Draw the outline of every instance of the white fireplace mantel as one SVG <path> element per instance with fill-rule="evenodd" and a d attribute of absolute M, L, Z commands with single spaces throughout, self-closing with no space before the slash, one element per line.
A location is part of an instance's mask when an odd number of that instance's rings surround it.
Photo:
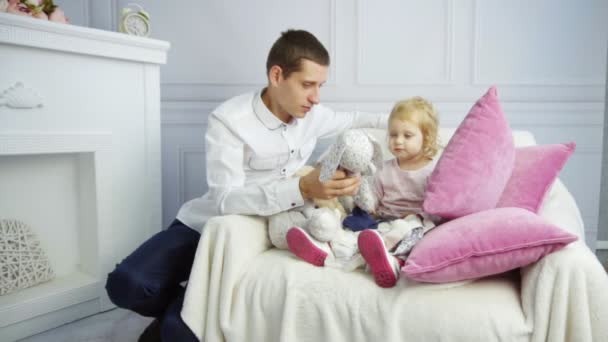
<path fill-rule="evenodd" d="M 160 93 L 160 65 L 165 63 L 169 46 L 167 42 L 0 13 L 0 219 L 17 219 L 26 222 L 38 236 L 55 271 L 56 278 L 48 282 L 23 290 L 0 296 L 0 341 L 13 341 L 113 307 L 104 290 L 107 273 L 121 260 L 152 234 L 161 230 Z"/>
<path fill-rule="evenodd" d="M 59 51 L 135 61 L 162 64 L 166 64 L 166 54 L 169 47 L 168 42 L 107 31 L 71 25 L 63 25 L 48 21 L 40 20 L 0 12 L 0 41 L 4 44 L 14 44 L 39 48 L 44 48 Z"/>

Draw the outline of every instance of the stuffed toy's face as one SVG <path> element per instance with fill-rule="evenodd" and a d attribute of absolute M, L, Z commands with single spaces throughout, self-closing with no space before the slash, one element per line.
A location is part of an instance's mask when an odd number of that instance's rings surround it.
<path fill-rule="evenodd" d="M 355 173 L 359 173 L 367 169 L 369 164 L 372 158 L 374 151 L 372 144 L 368 141 L 363 141 L 360 143 L 356 143 L 354 148 L 346 148 L 343 153 L 341 161 L 340 166 L 346 170 Z"/>
<path fill-rule="evenodd" d="M 340 167 L 353 173 L 360 173 L 364 175 L 372 175 L 378 169 L 382 167 L 382 150 L 380 145 L 370 136 L 361 129 L 353 129 L 345 132 L 340 135 L 322 162 L 320 177 L 321 182 L 331 179 L 335 171 Z"/>

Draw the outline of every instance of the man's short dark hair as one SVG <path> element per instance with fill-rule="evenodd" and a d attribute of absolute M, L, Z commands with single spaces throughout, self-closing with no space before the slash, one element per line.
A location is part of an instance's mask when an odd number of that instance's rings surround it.
<path fill-rule="evenodd" d="M 303 58 L 314 62 L 320 65 L 329 66 L 330 62 L 330 58 L 328 52 L 319 40 L 312 33 L 302 30 L 289 29 L 281 34 L 281 36 L 273 45 L 269 52 L 266 64 L 267 75 L 273 65 L 281 67 L 283 73 L 283 77 L 286 78 L 292 73 L 301 70 L 301 62 Z"/>

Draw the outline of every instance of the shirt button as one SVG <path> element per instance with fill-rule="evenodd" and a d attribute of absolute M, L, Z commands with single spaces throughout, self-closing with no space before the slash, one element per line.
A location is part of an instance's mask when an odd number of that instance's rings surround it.
<path fill-rule="evenodd" d="M 296 204 L 297 203 L 291 203 L 291 205 L 293 208 Z"/>
<path fill-rule="evenodd" d="M 290 152 L 292 155 L 295 151 L 296 150 L 291 150 Z"/>
<path fill-rule="evenodd" d="M 287 173 L 286 172 L 286 169 L 282 169 L 281 172 L 283 174 Z"/>

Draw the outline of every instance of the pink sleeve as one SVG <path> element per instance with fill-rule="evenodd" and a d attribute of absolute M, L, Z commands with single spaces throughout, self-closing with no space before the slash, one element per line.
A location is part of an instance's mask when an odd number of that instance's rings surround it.
<path fill-rule="evenodd" d="M 373 183 L 374 193 L 378 202 L 379 203 L 383 197 L 384 193 L 382 179 L 381 175 L 382 171 L 378 172 L 374 175 Z"/>
<path fill-rule="evenodd" d="M 423 180 L 424 184 L 425 195 L 426 197 L 426 191 L 429 179 L 432 173 L 433 172 L 436 165 L 436 158 L 433 162 L 433 166 L 428 172 L 424 178 Z"/>

